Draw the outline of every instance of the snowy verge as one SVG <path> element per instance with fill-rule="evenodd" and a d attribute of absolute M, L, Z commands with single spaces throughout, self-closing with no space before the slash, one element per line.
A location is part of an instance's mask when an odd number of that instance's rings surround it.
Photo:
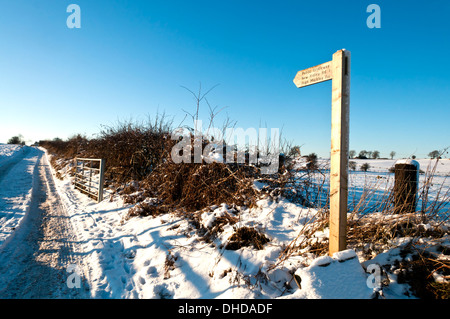
<path fill-rule="evenodd" d="M 266 199 L 258 202 L 258 207 L 254 209 L 244 209 L 240 211 L 238 221 L 235 225 L 224 225 L 223 230 L 211 241 L 206 241 L 186 217 L 174 214 L 165 214 L 157 216 L 125 218 L 131 205 L 124 205 L 123 200 L 116 195 L 105 194 L 103 202 L 97 203 L 73 189 L 70 177 L 66 177 L 63 181 L 55 178 L 57 188 L 81 247 L 85 266 L 84 272 L 89 281 L 92 298 L 273 298 L 290 294 L 297 288 L 290 284 L 293 272 L 303 262 L 307 262 L 308 258 L 296 258 L 282 266 L 271 269 L 286 245 L 296 238 L 304 225 L 317 211 L 300 207 L 284 200 L 277 202 Z M 237 227 L 254 227 L 264 232 L 271 240 L 260 251 L 251 247 L 243 247 L 237 250 L 228 250 L 224 248 Z M 232 216 L 236 213 L 234 208 L 221 204 L 204 211 L 200 216 L 200 222 L 206 227 L 211 226 L 215 220 L 226 214 Z"/>
<path fill-rule="evenodd" d="M 336 253 L 331 257 L 327 256 L 319 257 L 308 267 L 298 269 L 295 273 L 301 288 L 297 294 L 298 298 L 319 299 L 365 299 L 372 298 L 374 294 L 374 290 L 367 283 L 368 276 L 359 262 L 356 254 L 354 250 L 348 250 Z"/>
<path fill-rule="evenodd" d="M 7 160 L 1 161 L 1 167 L 10 166 L 0 177 L 0 247 L 4 246 L 12 239 L 15 232 L 23 223 L 30 209 L 30 205 L 33 194 L 33 190 L 39 178 L 39 174 L 38 165 L 42 156 L 42 152 L 35 148 L 23 147 L 25 148 L 18 147 L 14 152 L 10 152 Z M 18 163 L 12 163 L 13 160 Z"/>
<path fill-rule="evenodd" d="M 306 246 L 281 262 L 279 258 L 290 244 L 302 241 L 306 236 L 304 231 L 315 218 L 317 210 L 296 205 L 280 197 L 276 200 L 265 198 L 257 201 L 257 207 L 251 209 L 223 204 L 209 207 L 197 212 L 196 224 L 182 213 L 169 213 L 156 216 L 127 218 L 128 210 L 134 205 L 124 203 L 121 197 L 106 190 L 103 202 L 97 203 L 74 189 L 68 174 L 60 174 L 66 177 L 62 180 L 54 178 L 59 194 L 76 235 L 84 265 L 83 271 L 90 287 L 91 298 L 128 298 L 197 299 L 228 298 L 232 299 L 271 298 L 293 299 L 298 298 L 371 298 L 381 294 L 368 283 L 371 274 L 366 272 L 370 263 L 360 263 L 354 251 L 344 251 L 331 256 L 317 257 Z M 259 250 L 251 246 L 245 246 L 235 250 L 226 249 L 231 237 L 242 227 L 254 228 L 268 237 L 269 241 Z M 391 291 L 384 296 L 391 298 L 404 298 L 405 285 L 391 285 Z M 310 235 L 316 245 L 328 239 L 328 228 L 323 228 Z M 234 224 L 225 222 L 217 233 L 212 232 L 217 223 L 224 220 L 236 220 Z M 301 278 L 300 286 L 295 283 L 294 274 Z M 52 167 L 52 175 L 56 175 Z"/>
<path fill-rule="evenodd" d="M 7 164 L 21 154 L 27 148 L 26 146 L 11 144 L 1 144 L 0 142 L 0 167 L 5 165 Z"/>
<path fill-rule="evenodd" d="M 292 280 L 294 271 L 313 261 L 313 254 L 288 258 L 284 263 L 274 266 L 286 246 L 298 237 L 304 226 L 318 212 L 291 203 L 283 199 L 276 201 L 264 199 L 257 202 L 258 208 L 242 209 L 237 213 L 235 208 L 224 204 L 201 211 L 199 221 L 205 229 L 210 229 L 215 222 L 225 215 L 238 220 L 235 225 L 225 224 L 211 241 L 206 241 L 189 219 L 176 214 L 165 214 L 154 217 L 134 217 L 130 219 L 125 218 L 131 205 L 124 205 L 121 198 L 108 194 L 101 203 L 97 203 L 74 190 L 70 178 L 66 176 L 64 180 L 55 180 L 60 195 L 82 248 L 86 272 L 93 298 L 185 298 L 192 299 L 233 298 L 309 298 L 311 294 L 296 293 L 299 289 Z M 226 250 L 227 243 L 237 228 L 246 226 L 257 229 L 265 234 L 270 240 L 261 250 L 246 246 L 236 250 Z M 349 274 L 355 271 L 362 277 L 361 269 L 343 265 Z M 358 298 L 367 298 L 371 295 L 365 289 Z M 322 231 L 318 238 L 326 233 Z M 353 289 L 356 294 L 361 291 Z"/>

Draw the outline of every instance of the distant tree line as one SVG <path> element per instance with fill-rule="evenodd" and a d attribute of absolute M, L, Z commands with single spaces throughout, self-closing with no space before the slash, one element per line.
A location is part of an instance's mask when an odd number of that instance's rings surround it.
<path fill-rule="evenodd" d="M 25 140 L 24 140 L 22 135 L 20 133 L 19 135 L 11 137 L 7 142 L 7 144 L 14 144 L 21 145 L 25 145 Z"/>
<path fill-rule="evenodd" d="M 372 151 L 362 150 L 359 153 L 357 157 L 356 155 L 356 151 L 354 150 L 350 150 L 349 152 L 349 156 L 352 160 L 353 158 L 362 159 L 379 159 L 380 157 L 380 152 L 377 150 Z M 395 154 L 395 152 L 391 152 L 391 157 L 392 159 Z"/>
<path fill-rule="evenodd" d="M 356 156 L 357 152 L 354 150 L 350 150 L 349 153 L 349 158 L 352 159 L 379 159 L 380 157 L 380 152 L 376 150 L 374 151 L 361 150 L 358 155 L 359 156 Z M 450 148 L 447 148 L 441 151 L 437 150 L 433 150 L 432 152 L 428 153 L 428 157 L 431 159 L 441 159 L 443 154 L 448 154 L 448 149 Z M 391 159 L 394 159 L 396 152 L 395 151 L 391 151 L 389 155 Z M 413 160 L 417 156 L 412 156 Z"/>

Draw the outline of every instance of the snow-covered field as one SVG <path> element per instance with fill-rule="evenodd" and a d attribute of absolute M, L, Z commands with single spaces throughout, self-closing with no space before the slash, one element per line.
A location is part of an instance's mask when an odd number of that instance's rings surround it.
<path fill-rule="evenodd" d="M 82 260 L 72 266 L 82 274 L 84 285 L 70 289 L 88 289 L 87 296 L 93 298 L 228 298 L 237 299 L 260 298 L 371 298 L 378 289 L 370 284 L 371 274 L 365 272 L 370 262 L 362 262 L 352 249 L 333 256 L 315 259 L 315 255 L 306 251 L 301 255 L 292 256 L 279 263 L 278 258 L 287 246 L 300 235 L 305 225 L 317 214 L 317 210 L 296 205 L 282 198 L 275 202 L 269 198 L 259 200 L 257 208 L 243 210 L 236 217 L 234 208 L 226 205 L 216 206 L 204 211 L 199 221 L 206 227 L 211 225 L 215 219 L 225 215 L 238 218 L 236 225 L 226 225 L 213 242 L 206 242 L 187 219 L 175 214 L 166 214 L 155 217 L 138 217 L 126 218 L 130 204 L 125 204 L 121 198 L 106 191 L 103 202 L 97 203 L 75 190 L 69 177 L 61 180 L 54 178 L 57 192 L 74 233 L 74 240 Z M 28 210 L 27 204 L 32 193 L 33 178 L 39 158 L 46 155 L 43 150 L 30 148 L 22 161 L 0 177 L 0 237 L 5 246 L 17 226 L 28 220 L 24 218 Z M 250 226 L 261 230 L 270 240 L 261 251 L 249 246 L 236 250 L 227 250 L 226 245 L 235 228 L 242 226 Z M 391 277 L 391 284 L 383 295 L 389 298 L 408 298 L 403 294 L 408 288 L 407 284 L 396 283 L 396 277 Z M 391 166 L 394 161 L 371 161 L 372 167 L 382 170 Z M 399 258 L 399 250 L 386 251 L 383 262 L 389 262 Z M 314 233 L 317 243 L 328 236 L 328 228 Z M 438 171 L 444 175 L 450 173 L 450 160 Z M 67 286 L 67 280 L 72 273 L 68 272 L 59 284 Z M 296 283 L 294 273 L 301 279 L 300 288 Z M 16 149 L 10 156 L 21 156 Z M 49 165 L 47 160 L 41 165 Z"/>
<path fill-rule="evenodd" d="M 393 167 L 398 160 L 394 159 L 375 159 L 377 160 L 369 159 L 351 159 L 350 161 L 356 162 L 358 169 L 363 163 L 368 163 L 371 167 L 368 171 L 379 172 L 388 172 L 389 168 Z M 437 164 L 436 169 L 436 175 L 441 176 L 450 176 L 450 159 L 444 158 L 446 159 L 440 159 Z M 426 159 L 415 159 L 420 165 L 420 169 L 426 172 L 428 167 L 432 168 L 436 162 L 436 160 Z"/>
<path fill-rule="evenodd" d="M 356 170 L 349 169 L 349 211 L 356 209 L 360 212 L 375 212 L 383 201 L 387 198 L 394 185 L 394 174 L 388 171 L 394 167 L 397 160 L 379 159 L 375 160 L 371 159 L 351 159 L 356 165 Z M 419 183 L 418 187 L 419 191 L 418 205 L 418 209 L 422 209 L 422 203 L 425 201 L 428 205 L 435 201 L 439 202 L 442 201 L 441 210 L 445 212 L 450 210 L 450 159 L 442 159 L 438 161 L 429 159 L 416 159 L 420 166 Z M 315 202 L 317 195 L 319 199 L 317 202 L 323 206 L 327 204 L 329 189 L 329 160 L 325 159 L 318 159 L 318 165 L 323 173 L 313 173 L 307 177 L 303 171 L 298 174 L 300 179 L 310 178 L 312 183 L 308 194 L 310 199 Z M 361 165 L 366 163 L 370 165 L 369 170 L 365 172 L 360 170 Z M 302 167 L 306 166 L 306 159 L 303 158 L 298 162 L 297 167 Z M 426 198 L 421 194 L 425 184 L 427 187 L 427 194 Z M 362 197 L 365 204 L 361 206 L 360 201 Z"/>

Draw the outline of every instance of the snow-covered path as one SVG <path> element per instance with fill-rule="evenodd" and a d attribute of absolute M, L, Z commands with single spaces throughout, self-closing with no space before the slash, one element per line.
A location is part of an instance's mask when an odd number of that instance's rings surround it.
<path fill-rule="evenodd" d="M 37 160 L 31 173 L 32 181 L 28 206 L 25 216 L 15 223 L 19 225 L 7 239 L 2 246 L 0 252 L 0 298 L 83 298 L 84 289 L 72 289 L 68 287 L 67 280 L 71 274 L 67 272 L 71 265 L 80 265 L 76 247 L 76 241 L 65 211 L 62 206 L 52 177 L 48 161 L 43 151 L 36 149 L 29 149 L 24 155 L 14 161 L 3 176 L 5 181 L 15 167 L 25 165 L 23 161 L 29 160 L 31 156 Z M 4 215 L 15 214 L 10 211 L 3 211 Z"/>
<path fill-rule="evenodd" d="M 37 164 L 43 153 L 36 149 L 27 147 L 20 148 L 16 148 L 9 152 L 3 152 L 7 148 L 1 144 L 0 151 L 0 247 L 6 243 L 14 232 L 20 225 L 29 210 L 31 200 L 33 184 L 37 179 L 36 175 L 37 169 Z"/>

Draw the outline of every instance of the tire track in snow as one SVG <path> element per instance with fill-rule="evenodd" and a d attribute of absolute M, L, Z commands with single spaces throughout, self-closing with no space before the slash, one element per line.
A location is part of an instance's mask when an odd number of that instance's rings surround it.
<path fill-rule="evenodd" d="M 29 211 L 20 228 L 16 230 L 12 237 L 0 252 L 0 298 L 85 298 L 86 289 L 85 280 L 82 280 L 83 285 L 80 289 L 74 288 L 70 289 L 67 285 L 67 279 L 70 274 L 66 270 L 70 264 L 80 265 L 80 257 L 76 252 L 76 239 L 69 222 L 68 217 L 62 206 L 54 184 L 46 157 L 41 155 L 33 183 L 32 197 Z"/>

